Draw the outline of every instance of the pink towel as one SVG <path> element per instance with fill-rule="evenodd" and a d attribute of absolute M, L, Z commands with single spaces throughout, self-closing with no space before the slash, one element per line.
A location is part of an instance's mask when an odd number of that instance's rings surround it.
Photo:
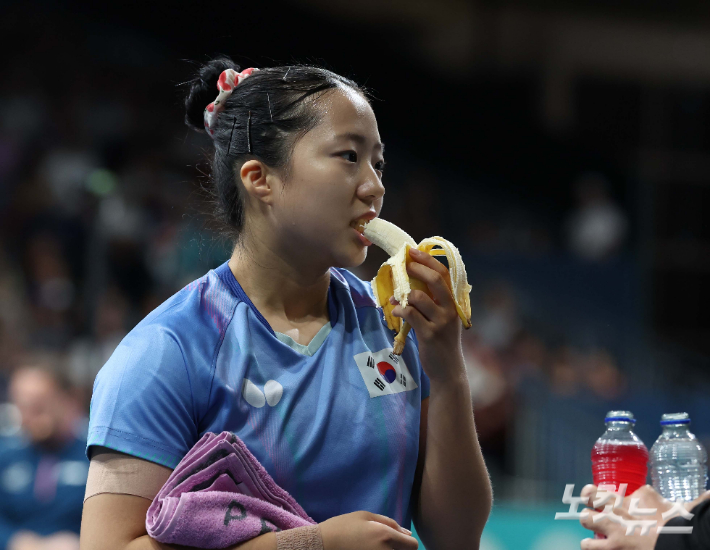
<path fill-rule="evenodd" d="M 146 519 L 147 534 L 160 542 L 208 549 L 223 548 L 243 542 L 267 532 L 283 530 L 317 524 L 288 493 L 277 485 L 240 439 L 226 430 L 220 434 L 206 433 L 185 456 L 172 473 L 148 509 Z"/>

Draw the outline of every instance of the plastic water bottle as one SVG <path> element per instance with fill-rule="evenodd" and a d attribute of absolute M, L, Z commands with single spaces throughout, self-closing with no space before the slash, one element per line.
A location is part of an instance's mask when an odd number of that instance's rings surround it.
<path fill-rule="evenodd" d="M 618 492 L 620 484 L 627 484 L 625 495 L 629 495 L 646 483 L 649 453 L 645 445 L 632 430 L 635 420 L 632 413 L 628 411 L 609 411 L 605 417 L 606 431 L 596 442 L 591 452 L 593 480 L 595 485 L 613 485 Z"/>
<path fill-rule="evenodd" d="M 704 447 L 688 429 L 691 421 L 687 413 L 663 414 L 661 421 L 662 433 L 651 448 L 651 474 L 653 487 L 665 498 L 672 501 L 680 500 L 689 501 L 693 500 L 705 491 L 707 480 L 707 454 Z"/>

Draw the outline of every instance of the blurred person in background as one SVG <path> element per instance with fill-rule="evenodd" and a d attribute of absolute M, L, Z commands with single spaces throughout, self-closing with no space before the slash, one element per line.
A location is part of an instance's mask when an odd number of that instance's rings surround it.
<path fill-rule="evenodd" d="M 10 371 L 24 352 L 28 332 L 29 306 L 20 269 L 12 262 L 7 253 L 6 244 L 0 236 L 0 303 L 2 307 L 0 311 L 0 403 L 7 401 L 7 388 Z"/>
<path fill-rule="evenodd" d="M 612 199 L 609 192 L 607 179 L 599 173 L 584 173 L 574 182 L 574 190 L 577 203 L 577 207 L 568 217 L 565 224 L 565 231 L 568 246 L 572 253 L 585 260 L 592 261 L 602 261 L 615 255 L 621 248 L 626 240 L 629 222 L 625 213 Z"/>
<path fill-rule="evenodd" d="M 506 441 L 508 437 L 508 429 L 513 417 L 514 409 L 513 389 L 509 379 L 505 376 L 505 369 L 499 353 L 492 347 L 482 342 L 480 337 L 473 331 L 466 331 L 462 336 L 464 360 L 476 421 L 476 429 L 491 477 L 495 486 L 497 476 L 501 475 L 505 467 Z"/>
<path fill-rule="evenodd" d="M 571 346 L 567 345 L 563 345 L 556 349 L 551 355 L 549 363 L 546 368 L 551 389 L 554 394 L 561 397 L 574 397 L 580 392 L 583 386 L 583 368 L 579 351 Z"/>
<path fill-rule="evenodd" d="M 509 346 L 520 329 L 520 321 L 517 301 L 513 291 L 508 284 L 502 281 L 495 281 L 484 291 L 480 308 L 476 313 L 475 325 L 477 334 L 479 334 L 483 343 L 492 347 L 499 352 Z"/>
<path fill-rule="evenodd" d="M 54 368 L 39 360 L 28 360 L 11 374 L 8 394 L 21 419 L 21 430 L 18 436 L 5 438 L 0 449 L 0 550 L 78 550 L 82 507 L 89 464 L 84 454 L 86 442 L 86 420 L 66 378 Z"/>
<path fill-rule="evenodd" d="M 545 378 L 545 367 L 549 359 L 550 353 L 546 344 L 539 336 L 527 329 L 522 329 L 517 334 L 505 354 L 506 376 L 510 383 L 516 390 L 522 385 L 529 381 L 541 380 Z"/>
<path fill-rule="evenodd" d="M 31 306 L 32 329 L 29 343 L 36 348 L 51 350 L 59 350 L 69 342 L 73 334 L 71 317 L 76 295 L 76 288 L 72 278 L 67 256 L 59 239 L 49 231 L 42 231 L 34 235 L 26 242 L 24 255 L 25 271 Z"/>
<path fill-rule="evenodd" d="M 622 397 L 626 391 L 628 386 L 626 377 L 619 369 L 615 360 L 609 352 L 602 349 L 591 351 L 583 359 L 583 378 L 587 387 L 593 394 L 602 399 L 610 401 Z"/>
<path fill-rule="evenodd" d="M 89 335 L 75 339 L 69 348 L 68 359 L 68 374 L 84 406 L 88 407 L 95 377 L 127 332 L 130 304 L 124 293 L 118 287 L 112 286 L 100 296 L 96 307 L 95 318 Z"/>

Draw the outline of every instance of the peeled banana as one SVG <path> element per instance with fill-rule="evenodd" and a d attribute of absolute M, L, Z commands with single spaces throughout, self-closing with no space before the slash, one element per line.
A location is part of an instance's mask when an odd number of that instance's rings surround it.
<path fill-rule="evenodd" d="M 407 274 L 407 264 L 412 261 L 409 255 L 409 248 L 415 248 L 433 256 L 446 255 L 449 267 L 449 278 L 448 282 L 462 325 L 467 329 L 471 327 L 471 310 L 469 294 L 472 288 L 468 283 L 465 267 L 458 249 L 447 240 L 440 237 L 433 237 L 422 240 L 418 245 L 408 234 L 395 225 L 380 218 L 375 218 L 368 222 L 362 221 L 355 227 L 371 242 L 385 251 L 390 257 L 380 268 L 371 283 L 376 303 L 383 308 L 388 327 L 397 333 L 394 340 L 393 353 L 401 356 L 411 326 L 401 318 L 392 315 L 393 305 L 388 301 L 392 295 L 403 308 L 407 306 L 409 293 L 414 289 L 423 291 L 433 298 L 426 284 Z"/>

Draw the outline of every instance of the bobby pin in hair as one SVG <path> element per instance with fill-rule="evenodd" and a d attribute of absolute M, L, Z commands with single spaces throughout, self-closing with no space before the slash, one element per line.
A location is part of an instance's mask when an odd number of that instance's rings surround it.
<path fill-rule="evenodd" d="M 271 122 L 273 122 L 273 116 L 271 108 L 269 95 L 267 91 L 267 99 L 270 115 Z"/>
<path fill-rule="evenodd" d="M 234 118 L 232 129 L 230 135 L 230 139 L 229 141 L 227 155 L 229 155 L 230 150 L 235 126 L 236 124 L 236 115 Z"/>
<path fill-rule="evenodd" d="M 252 153 L 251 135 L 251 111 L 249 111 L 248 114 L 247 132 L 248 146 L 248 151 L 251 155 Z"/>
<path fill-rule="evenodd" d="M 287 76 L 290 71 L 290 68 L 292 67 L 289 66 L 287 71 L 284 76 L 282 80 L 285 82 Z"/>

